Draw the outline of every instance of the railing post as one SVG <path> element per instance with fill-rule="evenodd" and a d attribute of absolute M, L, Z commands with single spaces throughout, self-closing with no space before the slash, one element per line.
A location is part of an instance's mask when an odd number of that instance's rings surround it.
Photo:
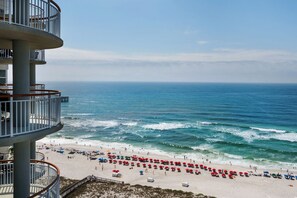
<path fill-rule="evenodd" d="M 8 10 L 9 14 L 8 12 L 9 18 L 9 23 L 12 23 L 12 12 L 13 14 L 12 9 L 12 3 L 11 2 L 13 1 L 9 1 L 9 5 Z"/>
<path fill-rule="evenodd" d="M 11 98 L 10 96 L 10 137 L 13 137 L 13 124 L 14 116 L 13 101 L 14 101 L 12 96 Z"/>
<path fill-rule="evenodd" d="M 49 122 L 48 120 L 49 124 L 49 128 L 51 125 L 51 96 L 49 93 L 48 98 L 48 116 Z"/>
<path fill-rule="evenodd" d="M 48 0 L 48 6 L 47 4 L 48 11 L 47 9 L 48 14 L 47 12 L 48 16 L 48 32 L 50 32 L 50 16 L 51 18 L 50 13 L 50 7 L 51 3 L 50 0 Z"/>

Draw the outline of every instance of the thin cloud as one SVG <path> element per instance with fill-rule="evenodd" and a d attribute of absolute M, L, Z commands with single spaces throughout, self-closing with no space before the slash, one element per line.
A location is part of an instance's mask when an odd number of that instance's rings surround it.
<path fill-rule="evenodd" d="M 52 61 L 57 61 L 70 62 L 81 61 L 98 62 L 96 63 L 105 62 L 252 62 L 266 62 L 270 63 L 287 62 L 297 61 L 297 53 L 290 52 L 286 51 L 276 50 L 261 50 L 255 49 L 251 50 L 245 49 L 214 49 L 213 51 L 200 53 L 189 53 L 167 54 L 123 54 L 111 52 L 101 51 L 97 51 L 85 50 L 69 48 L 62 48 L 57 50 L 51 50 L 47 51 L 47 60 Z"/>
<path fill-rule="evenodd" d="M 200 40 L 196 42 L 198 45 L 204 45 L 209 43 L 209 42 L 204 40 Z"/>

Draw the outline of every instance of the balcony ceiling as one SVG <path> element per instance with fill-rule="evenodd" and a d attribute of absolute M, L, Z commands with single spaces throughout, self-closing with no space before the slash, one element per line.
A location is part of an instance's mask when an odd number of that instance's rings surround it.
<path fill-rule="evenodd" d="M 49 49 L 61 47 L 63 44 L 63 40 L 60 38 L 52 34 L 39 30 L 22 26 L 9 24 L 0 22 L 0 48 L 12 49 L 12 40 L 24 40 L 29 42 L 31 47 L 31 49 Z"/>

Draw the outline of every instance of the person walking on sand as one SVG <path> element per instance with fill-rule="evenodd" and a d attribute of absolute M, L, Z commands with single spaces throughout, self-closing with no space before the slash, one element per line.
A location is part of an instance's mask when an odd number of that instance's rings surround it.
<path fill-rule="evenodd" d="M 102 172 L 104 168 L 103 165 L 102 163 L 102 165 Z"/>

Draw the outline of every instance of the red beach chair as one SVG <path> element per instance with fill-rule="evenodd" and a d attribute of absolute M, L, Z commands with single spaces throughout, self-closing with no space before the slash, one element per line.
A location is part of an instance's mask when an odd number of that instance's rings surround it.
<path fill-rule="evenodd" d="M 181 172 L 181 169 L 179 168 L 177 168 L 177 172 Z"/>
<path fill-rule="evenodd" d="M 155 168 L 153 169 L 157 169 L 157 165 L 152 166 Z"/>
<path fill-rule="evenodd" d="M 195 173 L 197 175 L 201 174 L 202 173 L 198 170 L 196 170 Z"/>

